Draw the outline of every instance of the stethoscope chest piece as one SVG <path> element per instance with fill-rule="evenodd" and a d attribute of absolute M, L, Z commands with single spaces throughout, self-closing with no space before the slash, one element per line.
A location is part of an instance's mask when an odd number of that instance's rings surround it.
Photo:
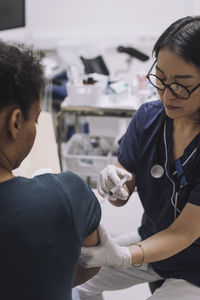
<path fill-rule="evenodd" d="M 161 165 L 157 164 L 153 166 L 152 165 L 151 172 L 151 176 L 154 178 L 160 178 L 162 177 L 164 173 L 164 169 Z"/>

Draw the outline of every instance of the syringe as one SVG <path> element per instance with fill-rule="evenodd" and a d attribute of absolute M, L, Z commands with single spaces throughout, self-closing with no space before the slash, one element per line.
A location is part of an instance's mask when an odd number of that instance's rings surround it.
<path fill-rule="evenodd" d="M 119 183 L 118 185 L 114 187 L 106 194 L 104 198 L 100 200 L 100 204 L 101 204 L 106 200 L 112 195 L 115 193 L 118 188 L 123 186 L 123 185 L 127 180 L 126 175 Z"/>

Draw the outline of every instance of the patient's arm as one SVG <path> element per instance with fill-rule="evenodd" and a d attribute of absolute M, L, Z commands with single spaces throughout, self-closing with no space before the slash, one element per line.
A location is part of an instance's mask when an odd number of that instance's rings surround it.
<path fill-rule="evenodd" d="M 74 281 L 73 286 L 79 285 L 90 279 L 92 277 L 97 274 L 100 269 L 100 267 L 93 268 L 87 269 L 82 266 L 78 264 L 77 264 L 76 268 L 75 277 Z M 97 245 L 99 241 L 98 233 L 96 229 L 95 231 L 83 240 L 82 246 L 87 246 L 85 247 L 93 246 Z"/>

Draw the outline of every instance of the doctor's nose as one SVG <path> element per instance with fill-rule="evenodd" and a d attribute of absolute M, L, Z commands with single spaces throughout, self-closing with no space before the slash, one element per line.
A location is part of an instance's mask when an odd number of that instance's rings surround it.
<path fill-rule="evenodd" d="M 170 89 L 169 87 L 166 87 L 164 91 L 163 92 L 163 97 L 165 97 L 165 99 L 170 100 L 172 100 L 177 99 L 177 98 Z"/>

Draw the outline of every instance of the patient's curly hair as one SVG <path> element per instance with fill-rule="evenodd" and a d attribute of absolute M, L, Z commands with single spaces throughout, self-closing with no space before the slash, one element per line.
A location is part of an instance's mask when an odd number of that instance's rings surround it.
<path fill-rule="evenodd" d="M 23 113 L 25 118 L 27 118 L 29 110 L 33 103 L 40 100 L 42 90 L 44 86 L 44 78 L 43 73 L 42 58 L 44 57 L 44 53 L 35 50 L 31 47 L 27 47 L 23 45 L 17 45 L 1 42 L 0 45 L 0 110 L 12 105 L 21 109 Z"/>

